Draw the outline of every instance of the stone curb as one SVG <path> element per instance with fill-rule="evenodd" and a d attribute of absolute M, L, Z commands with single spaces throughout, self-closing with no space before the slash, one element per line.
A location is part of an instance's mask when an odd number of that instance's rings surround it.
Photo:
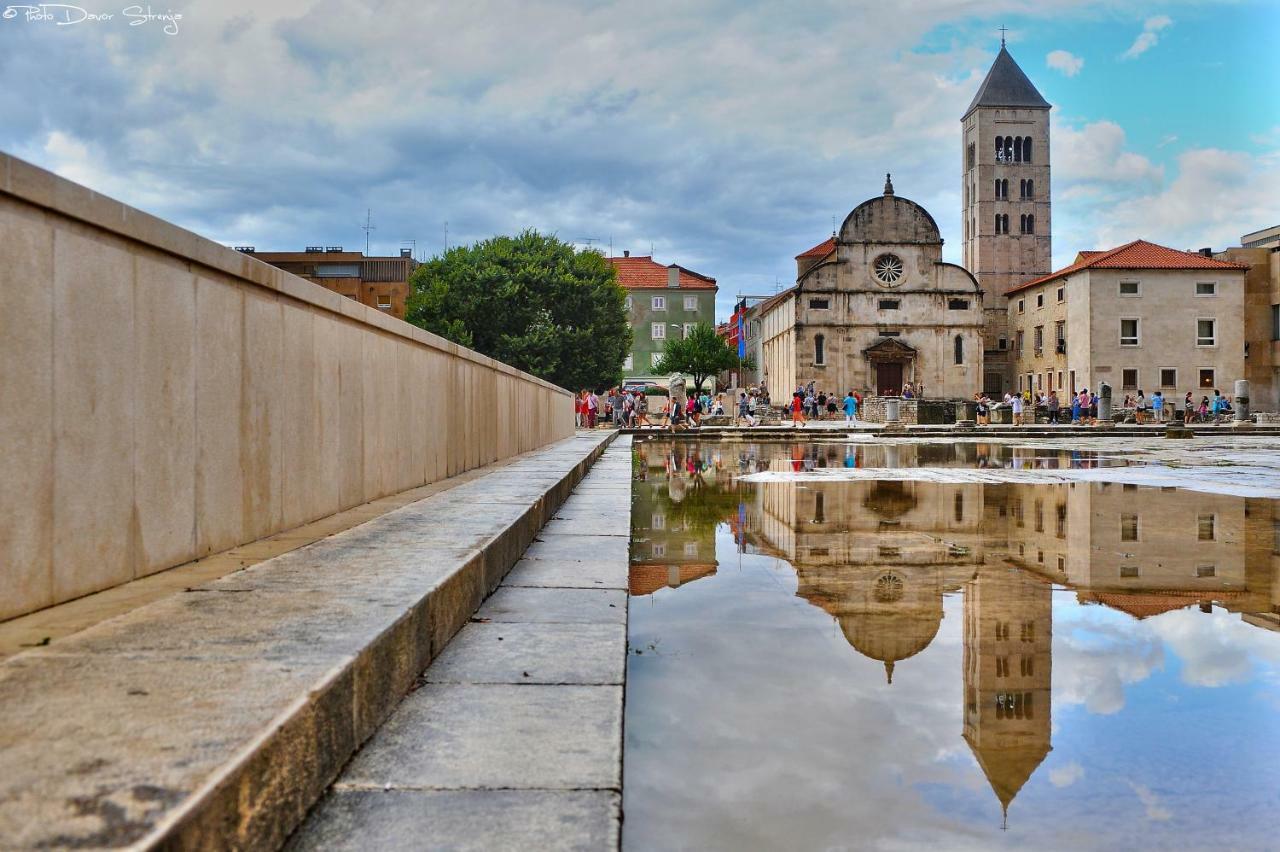
<path fill-rule="evenodd" d="M 609 433 L 566 439 L 512 465 L 272 560 L 131 612 L 49 647 L 20 654 L 0 668 L 0 780 L 0 832 L 7 848 L 275 848 L 284 842 L 363 742 L 387 719 L 424 670 L 494 589 L 616 436 Z"/>

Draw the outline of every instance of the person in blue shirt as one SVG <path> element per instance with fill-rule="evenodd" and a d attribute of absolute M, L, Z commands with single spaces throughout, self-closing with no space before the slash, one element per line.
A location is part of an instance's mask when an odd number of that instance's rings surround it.
<path fill-rule="evenodd" d="M 843 400 L 843 408 L 846 415 L 846 422 L 851 425 L 856 423 L 857 406 L 857 402 L 851 389 Z"/>

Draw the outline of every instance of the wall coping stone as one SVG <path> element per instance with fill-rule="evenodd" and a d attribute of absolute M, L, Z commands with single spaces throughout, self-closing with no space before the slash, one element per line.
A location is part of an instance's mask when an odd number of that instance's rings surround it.
<path fill-rule="evenodd" d="M 0 192 L 20 200 L 140 243 L 195 265 L 218 271 L 324 310 L 375 327 L 386 332 L 570 396 L 570 391 L 452 342 L 378 310 L 339 295 L 323 287 L 220 244 L 8 154 L 0 150 Z"/>

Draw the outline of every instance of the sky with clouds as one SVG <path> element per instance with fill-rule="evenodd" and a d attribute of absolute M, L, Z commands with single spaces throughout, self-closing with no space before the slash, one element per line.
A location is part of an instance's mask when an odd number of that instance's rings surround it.
<path fill-rule="evenodd" d="M 679 263 L 719 279 L 722 314 L 738 293 L 768 293 L 795 276 L 792 256 L 823 239 L 850 208 L 880 191 L 886 170 L 899 193 L 927 206 L 942 227 L 947 260 L 960 260 L 960 117 L 999 48 L 997 27 L 1007 26 L 1010 51 L 1051 103 L 1055 265 L 1067 264 L 1077 250 L 1109 247 L 1140 237 L 1182 248 L 1232 245 L 1247 231 L 1280 223 L 1280 18 L 1271 2 L 1096 0 L 917 0 L 791 4 L 756 2 L 436 2 L 329 0 L 194 0 L 173 5 L 178 22 L 128 17 L 124 2 L 81 1 L 86 12 L 113 17 L 62 26 L 16 13 L 0 19 L 0 75 L 15 83 L 0 90 L 0 148 L 225 243 L 282 251 L 315 244 L 363 246 L 366 209 L 373 209 L 372 250 L 392 254 L 411 238 L 421 256 L 451 245 L 530 227 Z"/>

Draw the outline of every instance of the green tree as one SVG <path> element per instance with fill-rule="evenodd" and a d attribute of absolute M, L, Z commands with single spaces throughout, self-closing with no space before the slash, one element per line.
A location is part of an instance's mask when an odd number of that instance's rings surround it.
<path fill-rule="evenodd" d="M 528 230 L 516 236 L 498 236 L 467 247 L 456 247 L 418 267 L 411 277 L 406 319 L 413 324 L 568 389 L 602 389 L 622 382 L 621 366 L 631 344 L 631 333 L 624 307 L 625 292 L 617 285 L 614 267 L 595 251 L 579 251 L 555 237 Z"/>
<path fill-rule="evenodd" d="M 687 337 L 667 339 L 661 359 L 653 366 L 656 373 L 683 373 L 691 377 L 696 390 L 700 390 L 706 379 L 727 370 L 738 368 L 752 369 L 754 365 L 751 358 L 740 359 L 724 338 L 719 337 L 710 323 L 699 323 L 691 331 Z"/>

